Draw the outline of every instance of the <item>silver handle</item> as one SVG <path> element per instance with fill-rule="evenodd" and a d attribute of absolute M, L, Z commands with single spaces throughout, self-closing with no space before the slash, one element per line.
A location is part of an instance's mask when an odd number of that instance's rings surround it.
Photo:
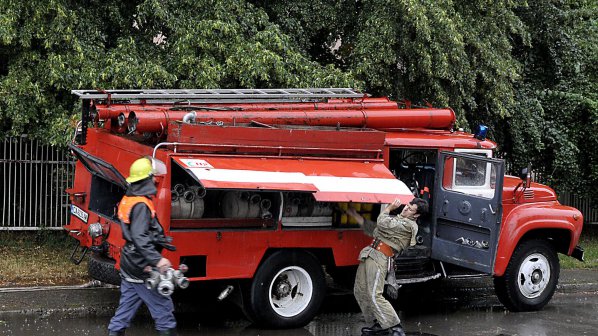
<path fill-rule="evenodd" d="M 491 204 L 489 204 L 489 208 L 492 214 L 495 215 L 496 213 L 497 212 L 493 209 Z"/>

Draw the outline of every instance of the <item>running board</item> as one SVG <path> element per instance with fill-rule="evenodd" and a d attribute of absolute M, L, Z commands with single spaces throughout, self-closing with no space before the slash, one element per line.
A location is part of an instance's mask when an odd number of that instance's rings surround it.
<path fill-rule="evenodd" d="M 396 283 L 402 285 L 407 284 L 420 283 L 440 278 L 442 275 L 441 273 L 437 273 L 432 275 L 424 277 L 414 278 L 400 279 L 396 279 Z"/>
<path fill-rule="evenodd" d="M 474 274 L 458 275 L 454 275 L 448 276 L 445 278 L 450 279 L 461 279 L 478 278 L 488 276 L 488 274 L 484 273 L 480 273 L 478 274 Z"/>
<path fill-rule="evenodd" d="M 444 264 L 441 260 L 439 263 L 441 267 L 442 272 L 444 276 L 444 278 L 449 279 L 462 279 L 477 278 L 487 276 L 489 275 L 485 273 L 474 273 L 466 274 L 448 275 L 444 266 Z"/>

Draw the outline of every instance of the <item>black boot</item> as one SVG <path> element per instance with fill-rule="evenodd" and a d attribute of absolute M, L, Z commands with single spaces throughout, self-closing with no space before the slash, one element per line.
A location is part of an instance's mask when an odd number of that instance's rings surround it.
<path fill-rule="evenodd" d="M 158 335 L 161 336 L 176 336 L 176 329 L 172 328 L 174 329 L 162 330 L 158 331 Z"/>
<path fill-rule="evenodd" d="M 124 329 L 120 331 L 109 331 L 109 332 L 108 336 L 123 336 L 125 335 L 125 331 Z"/>
<path fill-rule="evenodd" d="M 389 331 L 389 329 L 383 329 L 380 324 L 377 322 L 370 327 L 364 327 L 361 329 L 362 333 L 362 336 L 387 335 Z"/>
<path fill-rule="evenodd" d="M 394 336 L 406 336 L 406 335 L 403 328 L 402 328 L 401 324 L 399 324 L 397 325 L 392 327 L 391 326 L 389 335 Z"/>

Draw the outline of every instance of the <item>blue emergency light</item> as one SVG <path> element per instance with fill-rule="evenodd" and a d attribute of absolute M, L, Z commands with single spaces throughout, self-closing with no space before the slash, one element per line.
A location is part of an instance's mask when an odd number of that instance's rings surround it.
<path fill-rule="evenodd" d="M 477 126 L 473 137 L 479 140 L 485 140 L 486 136 L 487 136 L 488 128 L 487 126 L 481 124 Z"/>

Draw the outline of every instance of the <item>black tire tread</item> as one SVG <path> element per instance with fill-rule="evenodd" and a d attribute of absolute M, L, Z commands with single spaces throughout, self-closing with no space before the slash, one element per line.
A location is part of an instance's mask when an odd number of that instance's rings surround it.
<path fill-rule="evenodd" d="M 111 259 L 106 258 L 94 253 L 95 254 L 91 254 L 88 263 L 88 273 L 92 278 L 100 281 L 104 283 L 115 285 L 120 285 L 121 279 L 119 272 L 115 269 L 115 261 Z"/>

